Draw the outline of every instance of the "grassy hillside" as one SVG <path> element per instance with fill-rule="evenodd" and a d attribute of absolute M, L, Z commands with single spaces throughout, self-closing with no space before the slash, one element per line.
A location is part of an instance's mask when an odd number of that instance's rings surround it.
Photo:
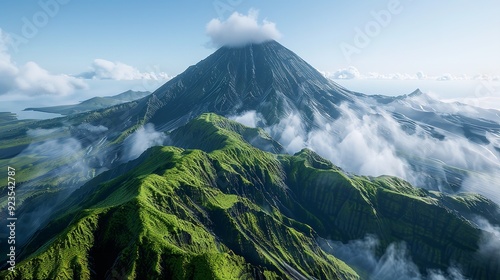
<path fill-rule="evenodd" d="M 268 147 L 280 147 L 261 130 L 249 128 L 214 114 L 204 114 L 169 134 L 176 147 L 153 147 L 133 162 L 103 173 L 85 184 L 71 195 L 49 224 L 39 230 L 25 247 L 15 273 L 0 272 L 0 277 L 7 279 L 299 279 L 359 279 L 365 272 L 351 267 L 318 245 L 319 238 L 344 241 L 363 238 L 367 234 L 375 234 L 381 241 L 380 253 L 392 242 L 405 241 L 413 260 L 425 272 L 424 268 L 446 269 L 450 264 L 458 264 L 469 278 L 486 279 L 499 275 L 499 267 L 494 263 L 474 258 L 482 232 L 467 221 L 467 216 L 481 215 L 496 221 L 497 206 L 485 198 L 474 195 L 451 196 L 415 188 L 403 180 L 386 176 L 375 178 L 350 175 L 308 149 L 293 155 L 279 155 L 263 151 L 249 144 L 254 140 Z"/>

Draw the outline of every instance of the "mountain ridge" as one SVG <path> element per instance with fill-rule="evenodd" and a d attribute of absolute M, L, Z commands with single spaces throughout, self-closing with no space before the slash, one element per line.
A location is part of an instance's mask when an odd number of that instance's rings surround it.
<path fill-rule="evenodd" d="M 64 115 L 68 115 L 87 112 L 110 107 L 116 105 L 140 99 L 152 93 L 148 91 L 135 91 L 129 90 L 113 96 L 97 97 L 93 97 L 89 99 L 82 101 L 77 104 L 71 105 L 63 105 L 47 107 L 25 108 L 24 111 L 36 111 L 50 113 L 54 113 Z"/>
<path fill-rule="evenodd" d="M 244 139 L 245 130 L 252 130 L 214 114 L 204 114 L 187 124 L 189 128 L 171 132 L 172 139 L 191 138 L 194 130 L 206 131 L 218 139 L 213 141 L 223 144 L 217 147 L 205 146 L 206 138 L 198 137 L 184 148 L 174 147 L 152 147 L 125 173 L 109 171 L 78 189 L 51 222 L 35 235 L 26 248 L 33 253 L 19 264 L 16 274 L 3 274 L 8 279 L 33 274 L 38 279 L 55 275 L 83 278 L 119 275 L 136 278 L 141 275 L 203 279 L 207 277 L 217 279 L 275 277 L 297 279 L 314 277 L 322 279 L 358 279 L 360 271 L 356 272 L 343 262 L 323 251 L 316 241 L 320 237 L 344 241 L 361 238 L 367 233 L 378 234 L 383 248 L 398 239 L 406 240 L 414 261 L 421 267 L 446 270 L 450 260 L 460 264 L 466 275 L 480 278 L 499 274 L 498 267 L 478 261 L 471 262 L 467 256 L 477 250 L 481 231 L 470 224 L 461 213 L 472 215 L 480 214 L 494 221 L 498 206 L 484 198 L 463 196 L 459 199 L 443 194 L 415 188 L 403 180 L 392 177 L 371 178 L 347 175 L 340 169 L 310 150 L 305 149 L 295 155 L 276 155 L 259 150 Z M 59 260 L 48 257 L 55 254 L 67 256 Z M 211 268 L 203 272 L 196 270 L 207 265 Z M 119 175 L 109 177 L 108 172 Z M 103 259 L 100 253 L 109 255 Z M 139 255 L 132 254 L 137 249 Z"/>
<path fill-rule="evenodd" d="M 319 241 L 325 239 L 346 244 L 375 233 L 379 243 L 373 257 L 377 259 L 393 245 L 403 241 L 412 260 L 424 276 L 430 268 L 445 271 L 456 263 L 467 277 L 492 278 L 500 273 L 493 257 L 480 255 L 486 230 L 480 228 L 475 219 L 482 216 L 494 226 L 500 225 L 498 205 L 481 195 L 462 192 L 461 184 L 469 175 L 481 172 L 435 156 L 441 152 L 451 155 L 465 151 L 488 150 L 495 157 L 495 135 L 500 135 L 500 124 L 475 117 L 457 113 L 443 113 L 414 106 L 406 99 L 372 97 L 349 91 L 326 79 L 295 54 L 276 42 L 237 48 L 222 48 L 168 82 L 150 95 L 141 99 L 97 110 L 45 121 L 30 121 L 22 125 L 11 124 L 0 127 L 0 152 L 19 153 L 18 157 L 2 159 L 2 166 L 15 164 L 19 186 L 19 213 L 24 216 L 27 229 L 19 232 L 19 240 L 27 238 L 19 275 L 45 279 L 60 274 L 65 277 L 98 278 L 145 275 L 155 277 L 204 278 L 359 278 L 370 274 L 370 268 L 359 268 L 322 247 Z M 324 151 L 346 152 L 350 161 L 369 161 L 379 167 L 387 166 L 391 155 L 407 160 L 400 166 L 426 176 L 425 189 L 414 187 L 405 180 L 389 176 L 361 176 L 332 164 L 340 155 L 325 159 Z M 242 119 L 249 112 L 257 128 L 250 128 L 226 118 Z M 318 139 L 324 144 L 314 151 L 302 148 L 311 145 L 315 133 L 322 133 Z M 385 153 L 366 158 L 367 149 L 380 144 Z M 138 144 L 140 157 L 133 160 L 127 153 Z M 33 236 L 25 236 L 30 230 L 37 231 Z M 483 186 L 496 186 L 492 180 Z M 465 159 L 475 154 L 462 154 Z M 108 252 L 106 259 L 98 256 Z M 65 256 L 54 260 L 53 255 Z"/>

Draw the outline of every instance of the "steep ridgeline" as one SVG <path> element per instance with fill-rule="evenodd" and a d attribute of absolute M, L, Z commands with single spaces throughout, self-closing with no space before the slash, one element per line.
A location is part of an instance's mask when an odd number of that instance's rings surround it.
<path fill-rule="evenodd" d="M 71 107 L 68 116 L 49 120 L 35 121 L 20 125 L 11 125 L 0 127 L 0 167 L 6 167 L 8 162 L 15 163 L 17 168 L 24 174 L 20 179 L 26 195 L 42 194 L 49 188 L 53 192 L 78 186 L 96 174 L 111 168 L 126 160 L 127 147 L 122 144 L 124 140 L 142 126 L 152 122 L 157 130 L 169 131 L 187 123 L 191 119 L 208 112 L 214 112 L 226 116 L 234 115 L 249 110 L 254 110 L 261 114 L 266 125 L 273 125 L 294 112 L 300 112 L 305 124 L 312 127 L 314 115 L 320 115 L 326 119 L 334 119 L 337 115 L 336 104 L 342 101 L 350 100 L 350 94 L 344 89 L 328 80 L 298 56 L 278 43 L 273 41 L 236 48 L 222 47 L 211 55 L 172 79 L 153 93 L 143 98 L 109 107 L 82 113 L 74 113 L 82 110 Z M 55 161 L 54 156 L 40 156 L 38 147 L 53 143 L 59 144 L 72 142 L 71 150 L 77 150 L 82 164 L 78 165 L 64 157 Z M 121 102 L 128 98 L 139 97 L 133 92 L 126 92 L 112 98 Z M 280 152 L 275 145 L 266 150 L 257 143 L 251 143 L 268 151 Z M 95 105 L 94 99 L 83 104 L 86 110 Z M 34 206 L 26 205 L 28 212 L 38 213 Z M 75 165 L 85 167 L 79 172 L 73 170 Z M 68 169 L 73 171 L 61 172 Z"/>
<path fill-rule="evenodd" d="M 452 264 L 461 268 L 465 276 L 477 279 L 496 279 L 500 274 L 497 261 L 477 254 L 483 233 L 467 219 L 480 215 L 499 225 L 498 206 L 481 196 L 467 194 L 451 196 L 415 188 L 404 181 L 391 177 L 374 178 L 351 176 L 310 150 L 303 150 L 295 155 L 276 155 L 256 148 L 248 142 L 255 141 L 266 148 L 279 145 L 261 130 L 249 128 L 214 114 L 204 114 L 170 133 L 170 138 L 178 147 L 152 147 L 133 162 L 103 173 L 85 184 L 68 199 L 49 224 L 38 231 L 26 246 L 14 273 L 0 272 L 2 279 L 233 279 L 355 279 L 367 276 L 367 272 L 357 267 L 351 267 L 321 246 L 319 240 L 323 238 L 345 242 L 373 234 L 380 239 L 379 255 L 393 242 L 405 241 L 412 259 L 424 274 L 430 268 L 444 270 Z"/>
<path fill-rule="evenodd" d="M 0 156 L 4 154 L 9 155 L 18 150 L 17 143 L 34 141 L 25 133 L 29 129 L 49 129 L 86 124 L 107 127 L 105 143 L 95 141 L 92 146 L 99 144 L 103 147 L 113 146 L 112 150 L 95 149 L 91 152 L 105 158 L 97 168 L 112 166 L 111 162 L 120 155 L 119 148 L 115 149 L 128 136 L 144 124 L 153 123 L 159 131 L 171 131 L 203 113 L 213 112 L 227 117 L 251 110 L 257 111 L 262 117 L 261 127 L 277 124 L 280 120 L 298 112 L 301 120 L 306 128 L 311 128 L 315 125 L 314 118 L 319 116 L 325 120 L 332 120 L 339 116 L 337 105 L 344 101 L 351 102 L 353 97 L 349 91 L 322 76 L 319 72 L 291 51 L 274 41 L 259 44 L 254 44 L 238 48 L 223 47 L 166 83 L 153 93 L 141 99 L 105 108 L 94 106 L 95 100 L 90 100 L 93 111 L 74 114 L 77 110 L 71 107 L 71 115 L 61 118 L 33 122 L 25 126 L 14 127 L 2 133 L 0 137 Z M 123 103 L 123 94 L 113 98 Z M 90 108 L 84 104 L 85 111 Z"/>
<path fill-rule="evenodd" d="M 190 67 L 146 97 L 131 102 L 80 114 L 71 115 L 63 119 L 36 122 L 37 127 L 53 127 L 62 125 L 63 123 L 76 125 L 84 123 L 107 126 L 111 135 L 109 140 L 119 142 L 141 125 L 152 122 L 159 130 L 167 131 L 177 128 L 203 113 L 212 112 L 225 116 L 237 115 L 252 109 L 262 116 L 263 125 L 270 126 L 276 124 L 285 117 L 298 112 L 305 128 L 309 129 L 314 126 L 314 118 L 320 116 L 325 120 L 333 120 L 339 116 L 337 105 L 344 101 L 353 102 L 354 94 L 328 79 L 294 53 L 275 41 L 235 48 L 223 47 L 195 65 Z"/>

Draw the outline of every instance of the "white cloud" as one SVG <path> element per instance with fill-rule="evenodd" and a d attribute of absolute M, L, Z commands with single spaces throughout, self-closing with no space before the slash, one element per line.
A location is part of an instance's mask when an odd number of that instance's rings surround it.
<path fill-rule="evenodd" d="M 78 77 L 89 79 L 99 79 L 122 80 L 169 80 L 171 77 L 164 72 L 141 72 L 136 68 L 132 66 L 119 62 L 114 62 L 103 59 L 95 59 L 92 64 L 90 71 L 79 74 Z"/>
<path fill-rule="evenodd" d="M 349 108 L 346 104 L 342 104 L 339 109 L 344 116 L 331 123 L 318 124 L 319 128 L 308 133 L 303 139 L 306 139 L 306 146 L 331 160 L 334 163 L 341 167 L 358 174 L 375 176 L 382 175 L 392 175 L 401 177 L 407 179 L 412 179 L 408 173 L 409 167 L 405 160 L 401 158 L 397 155 L 397 150 L 394 146 L 392 139 L 387 139 L 387 135 L 395 135 L 400 132 L 398 124 L 389 117 L 380 112 L 375 112 L 361 116 L 357 114 L 355 110 Z M 288 147 L 286 143 L 282 143 L 290 152 L 295 152 L 303 147 Z"/>
<path fill-rule="evenodd" d="M 450 74 L 448 73 L 446 73 L 436 79 L 439 81 L 446 81 L 455 80 L 456 78 Z"/>
<path fill-rule="evenodd" d="M 413 75 L 405 73 L 401 73 L 383 74 L 375 72 L 370 72 L 368 76 L 364 76 L 364 78 L 372 79 L 387 80 L 414 80 L 418 78 L 418 75 Z"/>
<path fill-rule="evenodd" d="M 339 69 L 333 73 L 329 72 L 322 72 L 325 77 L 332 79 L 363 79 L 386 80 L 408 80 L 425 79 L 428 77 L 422 72 L 418 72 L 414 75 L 406 73 L 398 73 L 384 74 L 376 72 L 370 72 L 366 74 L 361 73 L 357 68 L 353 66 L 348 67 Z"/>
<path fill-rule="evenodd" d="M 266 130 L 270 135 L 275 136 L 274 139 L 278 139 L 278 142 L 282 144 L 288 152 L 293 153 L 297 152 L 306 146 L 305 140 L 307 136 L 299 113 L 294 113 L 283 119 L 277 124 L 271 127 L 267 127 Z"/>
<path fill-rule="evenodd" d="M 261 115 L 254 110 L 250 110 L 243 113 L 241 115 L 231 116 L 228 118 L 230 119 L 240 123 L 246 126 L 254 128 L 258 126 L 256 125 L 264 121 L 264 120 Z"/>
<path fill-rule="evenodd" d="M 352 267 L 356 267 L 357 269 L 369 274 L 374 270 L 377 265 L 376 249 L 380 244 L 380 242 L 376 236 L 368 234 L 364 239 L 352 240 L 345 244 L 341 242 L 323 239 L 319 239 L 318 242 L 322 249 L 345 262 Z"/>
<path fill-rule="evenodd" d="M 86 87 L 85 83 L 77 78 L 62 74 L 56 75 L 51 74 L 46 70 L 37 65 L 35 62 L 29 62 L 20 68 L 15 78 L 15 82 L 19 90 L 34 95 L 40 92 L 42 93 L 57 94 L 65 95 L 71 93 L 76 89 Z"/>
<path fill-rule="evenodd" d="M 63 74 L 55 75 L 50 73 L 34 62 L 31 61 L 19 67 L 12 60 L 8 52 L 7 45 L 10 39 L 8 35 L 4 33 L 0 30 L 0 94 L 5 94 L 9 93 L 29 95 L 51 94 L 52 95 L 66 95 L 71 93 L 76 89 L 85 88 L 86 84 L 82 80 Z"/>
<path fill-rule="evenodd" d="M 92 152 L 92 146 L 85 147 L 81 137 L 50 137 L 49 140 L 42 141 L 48 135 L 56 136 L 53 133 L 61 133 L 67 131 L 68 127 L 60 127 L 51 129 L 27 129 L 27 135 L 41 141 L 34 141 L 16 157 L 15 161 L 30 162 L 46 159 L 50 159 L 52 168 L 48 170 L 42 167 L 44 165 L 34 164 L 30 170 L 30 175 L 32 179 L 23 183 L 24 190 L 29 190 L 44 183 L 44 178 L 56 178 L 60 186 L 54 186 L 57 188 L 64 186 L 53 199 L 57 200 L 53 203 L 40 203 L 34 207 L 34 211 L 23 214 L 23 223 L 19 223 L 19 239 L 21 244 L 35 232 L 49 218 L 60 202 L 65 200 L 72 192 L 76 190 L 81 183 L 88 180 L 104 171 L 106 168 L 98 168 L 95 164 L 90 164 L 91 161 L 102 162 L 104 153 L 93 153 L 89 156 L 83 156 Z M 61 174 L 70 174 L 74 176 L 61 176 Z M 60 165 L 60 163 L 67 162 L 67 163 Z M 94 160 L 89 161 L 90 157 Z"/>
<path fill-rule="evenodd" d="M 479 228 L 483 230 L 479 244 L 479 249 L 478 253 L 484 257 L 489 258 L 493 261 L 500 265 L 500 227 L 490 224 L 489 221 L 481 217 L 477 217 L 475 222 L 476 222 Z"/>
<path fill-rule="evenodd" d="M 386 248 L 384 253 L 381 257 L 377 257 L 375 252 L 380 245 L 378 238 L 372 235 L 367 235 L 364 239 L 356 240 L 352 240 L 345 244 L 341 242 L 322 239 L 317 240 L 322 249 L 347 263 L 350 267 L 355 267 L 357 271 L 365 274 L 367 279 L 374 280 L 396 279 L 427 280 L 465 280 L 460 269 L 452 265 L 448 267 L 446 271 L 436 270 L 427 270 L 426 276 L 421 274 L 416 264 L 413 262 L 405 242 L 396 243 L 392 243 Z"/>
<path fill-rule="evenodd" d="M 206 32 L 211 40 L 211 45 L 215 47 L 228 46 L 240 46 L 252 43 L 261 43 L 267 41 L 280 39 L 281 34 L 277 29 L 275 23 L 265 20 L 260 24 L 258 20 L 258 10 L 251 9 L 246 15 L 235 12 L 225 21 L 222 21 L 218 19 L 213 19 L 206 25 Z"/>
<path fill-rule="evenodd" d="M 340 69 L 333 73 L 330 77 L 333 79 L 353 79 L 358 78 L 360 77 L 360 73 L 356 67 L 350 66 L 350 67 L 342 69 Z"/>
<path fill-rule="evenodd" d="M 465 74 L 459 75 L 453 75 L 449 73 L 446 73 L 439 76 L 430 76 L 421 71 L 416 72 L 415 74 L 403 73 L 389 73 L 389 74 L 374 72 L 363 73 L 358 70 L 355 66 L 349 66 L 346 68 L 341 68 L 334 72 L 320 71 L 325 77 L 332 79 L 362 79 L 385 80 L 432 80 L 443 81 L 466 80 L 491 81 L 496 81 L 500 80 L 500 77 L 491 75 L 484 74 L 480 74 L 473 76 L 469 76 Z"/>
<path fill-rule="evenodd" d="M 342 116 L 334 121 L 322 121 L 316 118 L 316 128 L 308 132 L 304 128 L 303 121 L 298 113 L 294 113 L 283 119 L 277 124 L 266 128 L 269 134 L 280 142 L 288 153 L 294 153 L 305 147 L 310 148 L 347 171 L 357 174 L 374 176 L 385 175 L 397 176 L 406 180 L 417 186 L 441 189 L 447 177 L 443 168 L 445 164 L 454 167 L 474 171 L 471 175 L 470 182 L 475 184 L 473 180 L 481 174 L 494 174 L 500 165 L 495 147 L 499 136 L 492 134 L 484 135 L 491 144 L 485 145 L 479 145 L 463 137 L 438 130 L 447 136 L 443 139 L 437 139 L 432 136 L 422 127 L 417 125 L 411 133 L 407 132 L 393 117 L 390 110 L 397 110 L 393 107 L 398 104 L 391 104 L 386 108 L 381 105 L 375 107 L 360 102 L 350 106 L 345 103 L 341 104 L 338 109 Z M 427 174 L 408 162 L 408 155 L 418 155 L 419 158 L 432 159 L 432 165 L 435 170 L 436 181 L 430 180 Z M 492 193 L 498 193 L 498 183 L 492 181 L 480 188 L 473 189 L 481 194 L 491 197 Z M 452 104 L 446 104 L 449 108 Z"/>
<path fill-rule="evenodd" d="M 153 124 L 149 123 L 144 126 L 139 128 L 132 134 L 125 139 L 124 143 L 125 149 L 124 148 L 125 154 L 122 161 L 129 161 L 137 158 L 145 151 L 150 147 L 162 145 L 166 141 L 167 137 L 164 133 L 156 131 Z"/>

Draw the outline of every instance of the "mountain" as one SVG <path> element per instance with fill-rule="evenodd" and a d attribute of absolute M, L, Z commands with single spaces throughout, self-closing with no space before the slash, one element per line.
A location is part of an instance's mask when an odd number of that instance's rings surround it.
<path fill-rule="evenodd" d="M 470 106 L 442 103 L 418 91 L 412 94 L 398 97 L 369 96 L 347 90 L 324 76 L 291 51 L 274 41 L 234 48 L 223 47 L 166 83 L 149 96 L 133 102 L 73 116 L 65 121 L 76 126 L 83 123 L 109 128 L 107 141 L 118 144 L 141 126 L 151 122 L 160 131 L 170 131 L 186 123 L 191 119 L 205 112 L 212 112 L 231 118 L 249 115 L 255 125 L 264 129 L 283 146 L 286 152 L 293 153 L 307 146 L 319 151 L 321 146 L 314 137 L 320 135 L 330 139 L 327 145 L 339 150 L 345 139 L 355 141 L 348 136 L 354 132 L 369 128 L 372 143 L 383 143 L 376 145 L 366 142 L 371 151 L 359 154 L 361 161 L 351 165 L 348 154 L 340 156 L 331 151 L 321 155 L 353 172 L 374 175 L 387 173 L 403 177 L 420 186 L 439 185 L 451 191 L 458 191 L 463 181 L 474 174 L 466 171 L 489 173 L 500 167 L 496 158 L 500 157 L 500 125 L 498 118 L 500 112 L 493 110 L 484 110 Z M 477 164 L 456 161 L 449 153 L 441 155 L 437 152 L 423 156 L 414 150 L 416 142 L 428 143 L 434 146 L 449 145 L 448 150 L 465 151 L 463 157 L 479 158 Z M 405 174 L 395 166 L 383 170 L 375 163 L 365 166 L 373 157 L 383 156 L 390 152 L 397 165 L 407 165 L 412 174 Z M 48 127 L 61 125 L 50 120 L 38 125 Z M 112 159 L 121 156 L 119 149 L 107 156 Z M 469 147 L 465 141 L 474 141 L 479 147 Z M 410 144 L 398 143 L 397 138 L 404 138 Z M 422 176 L 418 173 L 432 173 L 431 176 Z"/>
<path fill-rule="evenodd" d="M 351 267 L 336 256 L 336 251 L 330 252 L 321 240 L 325 238 L 344 241 L 361 238 L 368 233 L 375 234 L 381 241 L 381 249 L 398 240 L 406 241 L 413 260 L 422 269 L 445 269 L 452 263 L 460 267 L 468 278 L 491 279 L 500 273 L 492 255 L 471 260 L 480 245 L 482 231 L 473 226 L 465 217 L 479 214 L 498 223 L 498 205 L 482 197 L 470 194 L 453 196 L 418 189 L 399 179 L 387 176 L 374 178 L 349 175 L 310 150 L 303 150 L 295 155 L 277 155 L 259 150 L 245 140 L 245 135 L 262 135 L 263 141 L 269 141 L 269 136 L 214 114 L 204 114 L 170 133 L 173 142 L 184 143 L 184 147 L 152 147 L 133 162 L 117 167 L 121 172 L 106 171 L 77 190 L 60 207 L 53 220 L 35 234 L 23 251 L 23 261 L 17 265 L 15 274 L 7 271 L 0 274 L 5 279 L 44 279 L 58 277 L 73 279 L 138 278 L 223 279 L 357 279 L 370 272 L 358 267 Z"/>
<path fill-rule="evenodd" d="M 452 192 L 470 190 L 477 187 L 468 186 L 472 182 L 476 185 L 483 185 L 485 180 L 481 177 L 488 177 L 492 185 L 491 190 L 500 188 L 500 176 L 497 171 L 500 167 L 500 112 L 496 110 L 479 108 L 459 103 L 448 103 L 440 101 L 425 93 L 417 90 L 411 94 L 394 97 L 386 97 L 372 96 L 362 98 L 366 103 L 376 107 L 376 112 L 383 117 L 378 117 L 377 122 L 386 124 L 380 126 L 384 129 L 391 131 L 386 137 L 381 134 L 377 141 L 384 141 L 393 146 L 393 150 L 410 165 L 414 176 L 421 177 L 413 182 L 423 187 L 436 185 L 436 189 Z M 492 191 L 485 188 L 479 188 L 484 195 L 491 195 Z M 500 198 L 497 194 L 493 194 L 498 204 Z M 395 120 L 399 127 L 392 125 Z M 428 174 L 423 176 L 414 174 Z M 370 119 L 365 117 L 365 121 Z"/>
<path fill-rule="evenodd" d="M 315 127 L 314 118 L 318 116 L 331 120 L 339 116 L 337 104 L 353 98 L 347 90 L 328 80 L 298 56 L 275 41 L 238 48 L 223 47 L 208 57 L 169 81 L 153 93 L 141 99 L 97 110 L 76 114 L 63 118 L 34 122 L 29 126 L 12 127 L 4 137 L 0 138 L 0 154 L 12 155 L 19 143 L 38 141 L 26 133 L 30 129 L 53 129 L 70 125 L 74 128 L 61 135 L 70 136 L 86 143 L 82 145 L 93 150 L 87 155 L 94 158 L 87 160 L 94 163 L 91 168 L 98 170 L 111 168 L 124 154 L 123 141 L 139 128 L 149 123 L 155 125 L 156 129 L 162 131 L 172 130 L 205 112 L 212 112 L 229 117 L 252 109 L 262 116 L 262 127 L 278 124 L 281 119 L 299 112 L 300 119 L 305 121 L 305 127 Z M 89 135 L 77 127 L 82 124 L 107 128 L 105 139 L 86 139 Z M 103 150 L 93 149 L 98 144 L 107 149 Z M 21 141 L 12 141 L 12 139 L 21 139 Z"/>
<path fill-rule="evenodd" d="M 226 116 L 237 115 L 250 110 L 254 110 L 261 115 L 265 124 L 270 125 L 277 124 L 280 120 L 294 112 L 299 111 L 307 126 L 313 126 L 314 113 L 320 113 L 325 117 L 332 119 L 338 116 L 335 104 L 352 100 L 347 90 L 323 77 L 319 72 L 295 54 L 275 41 L 259 44 L 254 44 L 240 48 L 222 47 L 211 55 L 197 64 L 190 67 L 180 75 L 154 92 L 160 106 L 151 116 L 150 121 L 163 130 L 168 130 L 174 127 L 180 120 L 184 122 L 204 112 L 213 112 Z"/>
<path fill-rule="evenodd" d="M 468 277 L 487 279 L 499 277 L 497 246 L 499 189 L 500 123 L 495 116 L 499 112 L 454 104 L 445 104 L 419 91 L 397 97 L 370 96 L 350 91 L 327 79 L 295 54 L 278 43 L 273 41 L 234 48 L 223 47 L 143 98 L 109 107 L 48 120 L 32 120 L 0 126 L 0 168 L 16 167 L 16 211 L 23 220 L 16 234 L 20 256 L 17 277 L 50 278 L 118 278 L 124 274 L 136 279 L 141 276 L 191 278 L 291 278 L 350 279 L 387 276 L 388 268 L 400 268 L 415 275 L 464 273 Z M 5 228 L 0 228 L 1 239 L 9 235 Z M 1 173 L 0 182 L 7 182 L 6 173 Z"/>
<path fill-rule="evenodd" d="M 286 152 L 295 153 L 305 146 L 315 150 L 336 164 L 356 173 L 371 175 L 389 174 L 402 177 L 419 186 L 436 190 L 459 191 L 470 181 L 477 181 L 480 176 L 493 176 L 500 167 L 500 132 L 499 111 L 486 110 L 470 106 L 443 103 L 419 91 L 399 97 L 369 96 L 347 90 L 324 76 L 294 53 L 275 41 L 235 48 L 223 47 L 163 85 L 146 98 L 132 104 L 77 118 L 76 122 L 87 122 L 108 127 L 115 133 L 107 139 L 114 143 L 119 143 L 141 126 L 151 122 L 159 131 L 171 131 L 203 113 L 212 112 L 235 119 L 249 117 L 255 125 L 264 129 L 281 144 Z M 357 153 L 357 161 L 351 160 L 351 154 L 345 152 L 344 146 L 357 146 L 361 143 L 368 150 Z M 373 158 L 383 158 L 390 163 L 385 167 L 377 163 Z M 120 153 L 113 151 L 109 158 L 121 157 Z M 367 139 L 357 139 L 364 134 Z M 470 162 L 464 158 L 475 158 Z"/>
<path fill-rule="evenodd" d="M 36 111 L 50 113 L 54 113 L 63 115 L 67 115 L 85 112 L 111 107 L 111 106 L 136 100 L 145 97 L 151 93 L 147 91 L 136 91 L 128 90 L 128 91 L 121 93 L 117 95 L 104 97 L 94 97 L 74 105 L 64 105 L 48 107 L 30 108 L 26 108 L 25 111 Z"/>

